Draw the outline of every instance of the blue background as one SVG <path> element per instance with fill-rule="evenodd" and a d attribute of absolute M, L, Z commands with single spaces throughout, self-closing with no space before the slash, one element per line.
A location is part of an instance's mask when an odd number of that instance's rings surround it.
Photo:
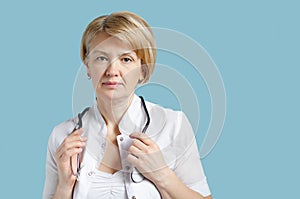
<path fill-rule="evenodd" d="M 218 1 L 173 1 L 169 0 L 159 1 L 118 0 L 104 1 L 37 1 L 32 0 L 22 1 L 1 1 L 0 6 L 1 35 L 0 39 L 1 75 L 1 142 L 0 146 L 1 198 L 41 198 L 44 180 L 44 173 L 47 139 L 53 127 L 60 122 L 72 117 L 72 89 L 77 70 L 80 65 L 79 46 L 82 33 L 87 24 L 96 16 L 122 10 L 129 10 L 142 16 L 153 26 L 173 29 L 186 34 L 193 38 L 205 48 L 219 68 L 226 88 L 227 100 L 227 117 L 221 137 L 212 152 L 202 160 L 214 198 L 296 198 L 298 194 L 300 174 L 299 147 L 299 114 L 300 110 L 299 77 L 300 70 L 299 49 L 300 44 L 299 5 L 296 0 L 276 1 L 240 1 L 236 0 Z"/>

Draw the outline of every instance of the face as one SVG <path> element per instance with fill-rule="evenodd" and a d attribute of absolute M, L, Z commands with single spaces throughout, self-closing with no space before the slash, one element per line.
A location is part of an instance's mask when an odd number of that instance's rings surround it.
<path fill-rule="evenodd" d="M 99 33 L 92 41 L 90 44 L 90 51 L 86 59 L 87 72 L 91 77 L 94 88 L 98 99 L 108 100 L 119 99 L 127 99 L 133 94 L 136 87 L 140 79 L 143 79 L 143 75 L 141 67 L 141 61 L 131 47 L 127 43 L 123 42 L 117 38 L 111 36 L 106 33 Z"/>

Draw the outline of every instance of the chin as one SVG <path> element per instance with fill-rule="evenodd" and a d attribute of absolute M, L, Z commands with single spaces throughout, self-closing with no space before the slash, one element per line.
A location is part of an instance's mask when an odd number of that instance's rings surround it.
<path fill-rule="evenodd" d="M 131 95 L 127 93 L 122 92 L 117 90 L 104 90 L 106 91 L 99 92 L 97 95 L 97 97 L 107 100 L 111 100 L 111 101 L 115 100 L 126 99 L 130 97 Z"/>

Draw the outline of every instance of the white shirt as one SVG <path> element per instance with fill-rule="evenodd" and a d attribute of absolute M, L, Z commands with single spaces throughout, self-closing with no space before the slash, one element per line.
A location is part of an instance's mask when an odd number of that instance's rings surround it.
<path fill-rule="evenodd" d="M 121 134 L 117 136 L 118 146 L 122 164 L 122 170 L 112 174 L 105 173 L 98 170 L 101 161 L 103 157 L 106 146 L 106 137 L 107 129 L 103 118 L 99 112 L 97 106 L 97 102 L 87 111 L 83 118 L 83 124 L 84 134 L 88 139 L 81 164 L 82 166 L 79 179 L 75 186 L 73 197 L 75 199 L 94 199 L 98 198 L 105 199 L 114 198 L 121 199 L 134 198 L 152 199 L 161 198 L 159 192 L 151 182 L 146 179 L 138 183 L 134 183 L 131 179 L 131 171 L 137 171 L 125 160 L 128 154 L 127 150 L 133 140 L 128 136 L 133 132 L 141 132 L 146 122 L 146 115 L 142 106 L 140 98 L 135 95 L 131 104 L 119 123 L 119 129 Z M 190 188 L 204 196 L 210 195 L 210 191 L 206 179 L 201 163 L 192 127 L 184 114 L 180 111 L 175 111 L 163 108 L 155 104 L 146 101 L 146 106 L 150 115 L 151 121 L 146 133 L 160 148 L 165 160 L 168 165 L 182 182 Z M 73 129 L 77 122 L 78 118 L 76 117 L 72 119 L 64 122 L 55 127 L 49 138 L 46 162 L 46 176 L 43 195 L 43 199 L 49 199 L 54 195 L 58 181 L 57 167 L 54 157 L 56 150 Z"/>

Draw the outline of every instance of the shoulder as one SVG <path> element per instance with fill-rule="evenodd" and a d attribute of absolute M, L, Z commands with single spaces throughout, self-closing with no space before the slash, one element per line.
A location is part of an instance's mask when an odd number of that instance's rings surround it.
<path fill-rule="evenodd" d="M 150 124 L 153 123 L 150 126 L 151 130 L 153 128 L 154 132 L 158 132 L 167 129 L 171 131 L 173 135 L 178 134 L 183 125 L 184 126 L 190 125 L 190 124 L 186 116 L 183 111 L 174 110 L 170 108 L 166 108 L 154 103 L 146 101 L 146 106 L 148 110 L 151 120 Z"/>
<path fill-rule="evenodd" d="M 145 101 L 147 109 L 149 109 L 150 112 L 148 113 L 157 111 L 162 112 L 165 114 L 175 115 L 181 112 L 182 111 L 177 111 L 170 108 L 167 108 L 155 103 L 147 101 Z"/>
<path fill-rule="evenodd" d="M 184 112 L 178 110 L 174 110 L 170 108 L 166 108 L 154 103 L 147 101 L 146 100 L 146 105 L 149 111 L 150 116 L 157 117 L 158 117 L 161 119 L 168 121 L 182 121 L 182 119 L 186 119 L 186 114 L 185 116 Z"/>
<path fill-rule="evenodd" d="M 49 137 L 48 142 L 48 147 L 53 150 L 55 150 L 72 131 L 74 129 L 76 122 L 75 124 L 75 119 L 77 118 L 72 118 L 70 119 L 60 123 L 54 127 Z"/>
<path fill-rule="evenodd" d="M 48 142 L 49 147 L 53 148 L 57 148 L 63 141 L 74 129 L 78 121 L 78 116 L 76 116 L 72 118 L 60 123 L 53 128 L 52 132 L 49 137 Z M 92 110 L 90 106 L 84 114 L 85 116 L 83 122 L 92 115 Z"/>

